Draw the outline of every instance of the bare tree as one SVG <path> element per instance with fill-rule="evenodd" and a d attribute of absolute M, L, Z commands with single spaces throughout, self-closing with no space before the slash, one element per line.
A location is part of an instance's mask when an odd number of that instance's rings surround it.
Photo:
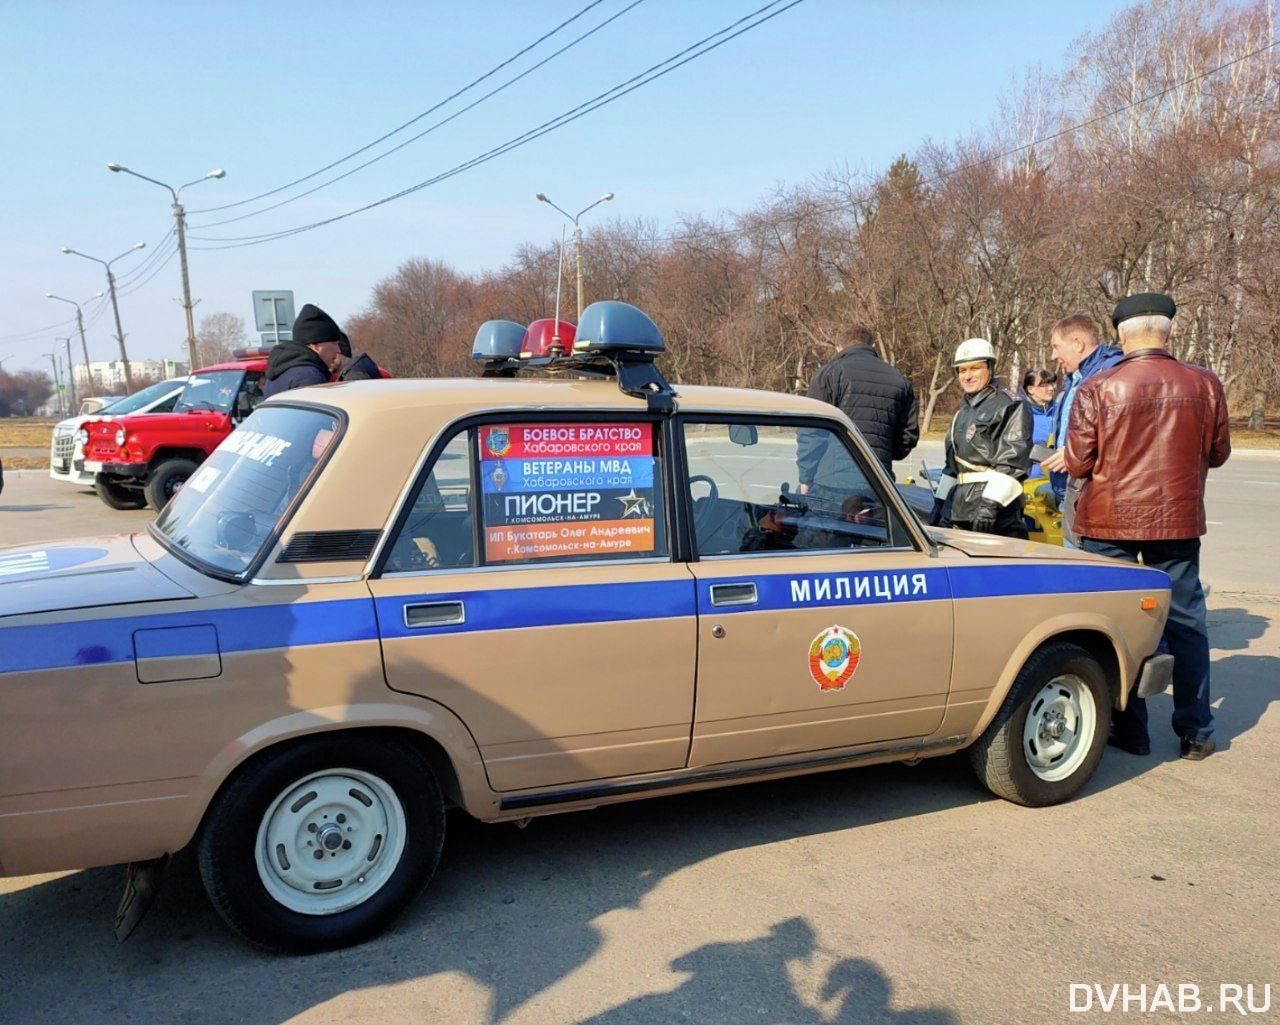
<path fill-rule="evenodd" d="M 201 364 L 205 366 L 227 361 L 233 358 L 233 350 L 244 347 L 247 341 L 246 323 L 242 317 L 226 312 L 210 313 L 201 318 L 196 337 L 198 358 Z"/>

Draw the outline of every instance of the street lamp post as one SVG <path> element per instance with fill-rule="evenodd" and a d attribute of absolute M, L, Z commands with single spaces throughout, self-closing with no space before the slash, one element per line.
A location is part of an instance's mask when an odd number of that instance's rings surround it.
<path fill-rule="evenodd" d="M 82 314 L 81 304 L 69 299 L 50 293 L 46 293 L 46 297 L 57 301 L 61 301 L 75 306 L 77 313 L 77 326 L 82 346 L 86 376 L 86 388 L 88 392 L 92 393 L 93 382 Z M 105 294 L 100 291 L 90 298 L 96 299 L 101 297 Z"/>
<path fill-rule="evenodd" d="M 71 355 L 71 336 L 57 337 L 56 340 L 64 343 L 67 360 L 68 387 L 70 396 L 70 409 L 77 409 L 79 405 L 74 377 L 74 366 Z"/>
<path fill-rule="evenodd" d="M 575 232 L 574 237 L 577 280 L 577 309 L 578 319 L 580 323 L 582 312 L 583 286 L 581 248 L 582 236 L 580 225 L 580 218 L 587 212 L 603 202 L 611 200 L 615 197 L 612 192 L 607 193 L 580 211 L 575 215 L 571 215 L 557 205 L 542 192 L 536 194 L 536 199 L 551 206 L 567 218 L 574 224 Z"/>
<path fill-rule="evenodd" d="M 61 416 L 62 410 L 62 406 L 60 376 L 58 370 L 57 357 L 55 352 L 43 354 L 50 359 L 53 372 L 55 408 Z"/>
<path fill-rule="evenodd" d="M 193 372 L 198 365 L 193 319 L 193 303 L 190 292 L 187 252 L 185 241 L 185 211 L 179 199 L 182 190 L 201 181 L 225 177 L 226 171 L 220 168 L 211 171 L 199 178 L 180 186 L 176 189 L 169 185 L 139 173 L 112 161 L 106 165 L 113 172 L 123 172 L 168 189 L 172 197 L 172 208 L 175 218 L 182 279 L 183 297 L 182 304 L 185 311 L 190 368 Z"/>
<path fill-rule="evenodd" d="M 115 280 L 111 270 L 111 264 L 137 250 L 145 248 L 145 242 L 137 242 L 122 254 L 105 261 L 65 246 L 60 250 L 65 254 L 77 255 L 103 265 L 106 271 L 108 286 L 108 291 L 112 304 L 117 331 L 117 339 L 124 371 L 127 390 L 132 391 L 132 382 L 131 371 L 124 340 L 125 336 L 121 325 L 115 286 Z"/>

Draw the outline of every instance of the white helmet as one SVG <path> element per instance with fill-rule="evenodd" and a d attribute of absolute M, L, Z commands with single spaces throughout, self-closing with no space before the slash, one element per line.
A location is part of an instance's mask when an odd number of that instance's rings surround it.
<path fill-rule="evenodd" d="M 970 338 L 959 345 L 954 354 L 953 366 L 984 360 L 994 363 L 996 356 L 993 346 L 988 340 L 981 338 Z"/>

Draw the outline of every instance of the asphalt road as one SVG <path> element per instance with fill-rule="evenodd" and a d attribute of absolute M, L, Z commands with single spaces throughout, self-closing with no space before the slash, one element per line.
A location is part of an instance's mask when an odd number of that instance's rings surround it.
<path fill-rule="evenodd" d="M 1280 779 L 1280 583 L 1276 571 L 1280 459 L 1240 455 L 1211 477 L 1204 574 L 1215 585 L 1210 599 L 1219 753 L 1199 765 L 1177 760 L 1166 695 L 1152 701 L 1154 754 L 1140 759 L 1110 749 L 1085 794 L 1064 807 L 1028 811 L 993 798 L 976 784 L 962 757 L 834 773 L 537 820 L 526 829 L 481 825 L 455 815 L 438 877 L 389 933 L 357 949 L 309 958 L 275 957 L 248 949 L 225 930 L 205 899 L 189 858 L 179 857 L 152 912 L 127 945 L 114 942 L 109 924 L 124 874 L 117 868 L 0 880 L 0 1022 L 219 1023 L 609 1023 L 1035 1023 L 1107 1020 L 1092 989 L 1092 1012 L 1072 1013 L 1089 986 L 1129 985 L 1136 1020 L 1184 1021 L 1195 1014 L 1139 1013 L 1138 986 L 1146 984 L 1146 1007 L 1159 997 L 1156 986 L 1198 985 L 1202 1001 L 1221 1009 L 1219 985 L 1253 986 L 1254 1007 L 1270 1006 L 1251 1020 L 1280 1022 L 1280 910 L 1275 851 L 1280 819 L 1273 794 Z M 8 476 L 0 504 L 0 544 L 138 529 L 150 514 L 111 512 L 92 495 L 38 476 Z"/>

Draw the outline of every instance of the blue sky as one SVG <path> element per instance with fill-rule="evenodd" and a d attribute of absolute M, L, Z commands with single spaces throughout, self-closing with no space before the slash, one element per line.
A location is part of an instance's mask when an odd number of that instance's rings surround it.
<path fill-rule="evenodd" d="M 484 103 L 364 171 L 272 212 L 201 230 L 195 226 L 257 209 L 352 167 L 356 160 L 270 201 L 202 215 L 202 208 L 243 200 L 309 174 L 426 110 L 581 10 L 590 0 L 342 3 L 43 2 L 14 0 L 0 6 L 0 124 L 7 156 L 0 166 L 0 356 L 6 369 L 42 368 L 71 308 L 44 298 L 47 292 L 84 300 L 105 285 L 100 266 L 58 251 L 63 244 L 106 259 L 143 240 L 150 248 L 118 262 L 121 314 L 131 359 L 185 355 L 178 260 L 138 273 L 173 224 L 166 191 L 104 167 L 111 160 L 179 185 L 221 166 L 228 176 L 184 191 L 192 236 L 243 236 L 271 232 L 342 213 L 445 171 L 575 106 L 763 6 L 768 0 L 645 0 L 584 41 Z M 288 288 L 342 320 L 366 306 L 374 285 L 410 256 L 442 259 L 467 272 L 500 267 L 521 243 L 558 239 L 560 216 L 533 196 L 541 190 L 572 213 L 608 190 L 618 198 L 584 217 L 646 217 L 667 227 L 684 215 L 741 211 L 836 166 L 878 169 L 929 137 L 944 142 L 988 124 L 1001 93 L 1031 63 L 1059 68 L 1071 39 L 1104 26 L 1122 5 L 1114 0 L 1063 3 L 807 0 L 701 58 L 539 140 L 411 196 L 318 230 L 258 246 L 189 252 L 197 316 L 230 311 L 251 320 L 251 290 Z M 361 158 L 366 159 L 436 122 L 626 7 L 632 0 L 606 0 L 473 90 Z M 112 319 L 106 310 L 88 326 L 91 358 L 115 358 Z"/>

